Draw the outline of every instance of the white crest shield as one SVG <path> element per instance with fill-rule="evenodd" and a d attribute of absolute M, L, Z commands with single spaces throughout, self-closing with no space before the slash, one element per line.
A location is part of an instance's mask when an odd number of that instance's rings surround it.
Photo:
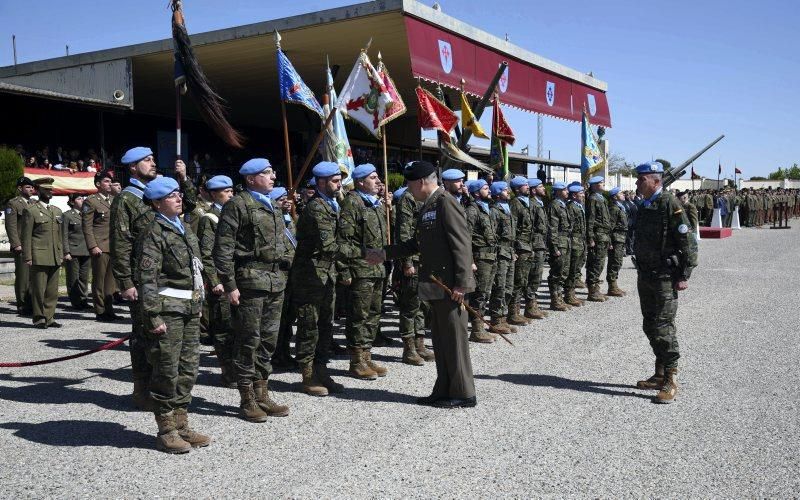
<path fill-rule="evenodd" d="M 595 115 L 597 110 L 595 96 L 592 94 L 587 94 L 588 108 L 591 116 Z"/>
<path fill-rule="evenodd" d="M 554 105 L 555 97 L 555 82 L 546 81 L 546 101 L 548 105 L 552 107 Z"/>
<path fill-rule="evenodd" d="M 504 93 L 507 91 L 509 80 L 509 67 L 507 66 L 504 71 L 499 80 L 498 85 L 501 92 Z"/>
<path fill-rule="evenodd" d="M 441 66 L 445 73 L 449 74 L 452 70 L 453 64 L 453 59 L 452 48 L 450 43 L 442 40 L 438 40 L 439 52 Z"/>

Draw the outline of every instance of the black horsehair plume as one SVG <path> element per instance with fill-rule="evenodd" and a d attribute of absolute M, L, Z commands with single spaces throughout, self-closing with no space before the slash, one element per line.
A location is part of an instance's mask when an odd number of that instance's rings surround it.
<path fill-rule="evenodd" d="M 244 137 L 229 123 L 224 99 L 213 90 L 193 51 L 188 33 L 185 26 L 181 0 L 171 0 L 172 15 L 172 28 L 176 60 L 182 67 L 185 73 L 186 85 L 195 104 L 206 122 L 222 140 L 232 147 L 243 148 Z"/>

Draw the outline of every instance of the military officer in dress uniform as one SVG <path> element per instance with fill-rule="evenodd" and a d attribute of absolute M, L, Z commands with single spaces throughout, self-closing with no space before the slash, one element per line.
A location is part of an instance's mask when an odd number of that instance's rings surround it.
<path fill-rule="evenodd" d="M 64 219 L 62 228 L 64 259 L 66 263 L 68 297 L 73 308 L 84 309 L 88 307 L 88 281 L 91 264 L 90 254 L 87 247 L 82 226 L 82 207 L 86 197 L 81 194 L 71 194 L 69 198 L 68 205 L 72 208 L 63 214 Z"/>
<path fill-rule="evenodd" d="M 54 318 L 58 297 L 58 285 L 59 269 L 63 260 L 62 229 L 63 215 L 60 209 L 50 204 L 54 180 L 50 177 L 36 179 L 34 183 L 38 189 L 38 201 L 28 206 L 23 213 L 20 230 L 24 261 L 30 270 L 30 289 L 34 326 L 41 329 L 56 328 L 61 326 Z"/>
<path fill-rule="evenodd" d="M 689 228 L 689 222 L 684 210 L 674 196 L 662 188 L 663 165 L 656 161 L 637 166 L 637 189 L 643 199 L 637 216 L 634 245 L 635 262 L 638 273 L 637 285 L 643 319 L 643 328 L 655 355 L 655 372 L 650 378 L 637 382 L 639 389 L 658 389 L 654 402 L 669 403 L 674 400 L 678 389 L 676 378 L 678 367 L 679 351 L 675 324 L 678 292 L 688 289 L 688 280 L 697 262 L 697 255 L 691 242 L 694 237 Z"/>
<path fill-rule="evenodd" d="M 92 275 L 92 294 L 94 310 L 99 321 L 112 321 L 118 319 L 113 310 L 113 295 L 116 288 L 111 262 L 110 246 L 111 208 L 111 185 L 113 178 L 109 171 L 104 171 L 95 175 L 94 183 L 98 190 L 96 194 L 91 195 L 85 200 L 82 210 L 82 219 L 83 229 L 86 245 L 91 255 Z"/>
<path fill-rule="evenodd" d="M 31 197 L 35 192 L 35 184 L 27 177 L 23 176 L 18 179 L 17 184 L 18 196 L 9 201 L 5 216 L 5 226 L 11 250 L 14 256 L 15 274 L 15 291 L 17 315 L 27 316 L 32 314 L 32 310 L 29 286 L 30 282 L 29 275 L 29 266 L 25 264 L 20 231 L 21 222 L 24 211 L 31 203 Z"/>

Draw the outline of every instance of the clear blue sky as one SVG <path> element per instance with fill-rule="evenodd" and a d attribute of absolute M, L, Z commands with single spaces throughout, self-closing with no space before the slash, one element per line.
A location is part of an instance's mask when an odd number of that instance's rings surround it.
<path fill-rule="evenodd" d="M 797 112 L 800 102 L 800 62 L 798 32 L 800 17 L 795 2 L 771 0 L 751 1 L 740 0 L 606 1 L 438 0 L 444 12 L 502 38 L 507 32 L 512 43 L 582 72 L 590 72 L 608 83 L 613 126 L 607 133 L 612 149 L 637 164 L 660 156 L 677 164 L 722 132 L 727 137 L 695 164 L 701 175 L 716 177 L 718 160 L 723 164 L 723 175 L 731 176 L 736 163 L 746 176 L 761 175 L 800 161 L 797 144 Z M 16 34 L 19 63 L 62 56 L 68 43 L 71 54 L 171 37 L 167 0 L 100 2 L 84 0 L 29 2 L 1 0 L 0 9 L 0 67 L 12 64 L 11 34 Z M 184 0 L 190 34 L 351 4 L 357 1 L 318 1 L 268 2 L 257 0 Z M 555 158 L 579 162 L 579 124 L 546 117 L 544 121 L 544 149 Z M 532 114 L 508 109 L 506 115 L 517 135 L 516 151 L 527 144 L 536 152 L 536 117 Z"/>

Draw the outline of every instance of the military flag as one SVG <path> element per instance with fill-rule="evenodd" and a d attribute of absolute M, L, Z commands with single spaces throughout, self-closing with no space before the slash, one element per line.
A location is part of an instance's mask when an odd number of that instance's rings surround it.
<path fill-rule="evenodd" d="M 693 180 L 697 180 L 701 179 L 701 176 L 695 172 L 695 171 L 692 165 L 691 170 L 691 179 Z"/>
<path fill-rule="evenodd" d="M 416 89 L 419 107 L 418 120 L 419 127 L 428 130 L 435 129 L 448 136 L 458 121 L 458 116 L 443 103 L 427 90 L 419 86 Z"/>
<path fill-rule="evenodd" d="M 371 63 L 365 51 L 362 50 L 344 86 L 336 104 L 341 113 L 360 124 L 370 133 L 377 138 L 381 138 L 381 127 L 386 123 L 387 113 L 392 117 L 391 110 L 393 100 L 377 71 Z"/>
<path fill-rule="evenodd" d="M 277 55 L 279 83 L 281 99 L 285 102 L 299 104 L 313 111 L 324 118 L 323 110 L 313 93 L 303 81 L 281 48 L 277 48 Z"/>
<path fill-rule="evenodd" d="M 490 166 L 496 170 L 501 170 L 503 179 L 509 178 L 508 144 L 514 146 L 515 138 L 513 131 L 505 119 L 500 104 L 499 97 L 496 93 L 493 106 L 492 130 L 490 156 Z"/>
<path fill-rule="evenodd" d="M 380 51 L 378 55 L 379 62 L 376 69 L 382 82 L 391 98 L 393 102 L 388 107 L 383 123 L 384 125 L 404 114 L 407 110 L 403 100 L 396 88 L 396 86 L 390 76 L 387 68 L 383 62 Z"/>
<path fill-rule="evenodd" d="M 603 167 L 605 161 L 599 148 L 594 134 L 591 128 L 586 111 L 584 109 L 582 119 L 581 148 L 581 172 L 584 177 L 588 177 Z"/>
<path fill-rule="evenodd" d="M 352 172 L 355 167 L 352 151 L 346 130 L 343 117 L 341 113 L 337 111 L 336 115 L 332 119 L 325 136 L 325 147 L 322 149 L 324 160 L 338 163 L 343 172 L 349 175 L 343 179 L 343 185 L 349 185 L 353 183 L 352 176 Z M 331 107 L 329 103 L 335 103 L 337 100 L 337 94 L 334 87 L 333 77 L 329 64 L 326 65 L 326 76 L 328 100 L 324 107 L 324 117 L 326 118 L 331 111 Z"/>
<path fill-rule="evenodd" d="M 735 174 L 741 175 L 742 173 L 742 171 L 736 167 L 735 170 Z"/>
<path fill-rule="evenodd" d="M 466 94 L 461 91 L 461 127 L 462 131 L 469 129 L 472 132 L 473 136 L 488 139 L 490 138 L 485 133 L 475 116 L 469 104 Z"/>

